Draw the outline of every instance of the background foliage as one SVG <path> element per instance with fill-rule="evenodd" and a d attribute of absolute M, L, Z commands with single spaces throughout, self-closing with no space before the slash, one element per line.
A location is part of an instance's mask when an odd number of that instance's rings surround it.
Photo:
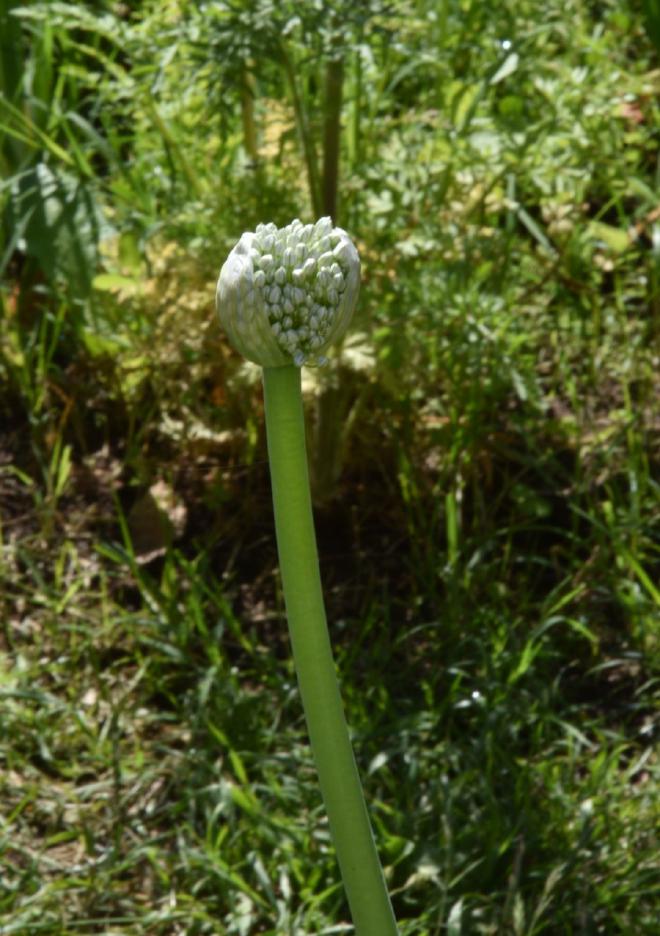
<path fill-rule="evenodd" d="M 7 934 L 326 934 L 351 931 L 306 742 L 289 652 L 277 576 L 258 372 L 235 357 L 212 318 L 218 266 L 244 229 L 330 212 L 358 241 L 365 277 L 355 331 L 328 368 L 307 373 L 310 449 L 322 567 L 332 632 L 356 749 L 402 934 L 654 934 L 658 901 L 657 703 L 660 608 L 659 388 L 660 272 L 658 15 L 656 3 L 516 0 L 229 2 L 0 2 L 0 316 L 0 620 L 0 931 Z"/>

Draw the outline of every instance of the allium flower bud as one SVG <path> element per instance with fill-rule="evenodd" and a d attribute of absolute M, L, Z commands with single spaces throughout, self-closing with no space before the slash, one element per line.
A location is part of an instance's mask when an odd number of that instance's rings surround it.
<path fill-rule="evenodd" d="M 298 220 L 279 230 L 274 224 L 258 225 L 255 233 L 244 233 L 221 269 L 216 292 L 216 305 L 221 322 L 233 347 L 251 361 L 265 367 L 322 363 L 325 359 L 322 353 L 330 344 L 340 339 L 348 328 L 357 300 L 360 276 L 360 262 L 356 248 L 343 228 L 333 228 L 331 218 L 322 218 L 314 225 L 304 225 Z M 284 257 L 284 266 L 274 262 L 273 256 Z"/>

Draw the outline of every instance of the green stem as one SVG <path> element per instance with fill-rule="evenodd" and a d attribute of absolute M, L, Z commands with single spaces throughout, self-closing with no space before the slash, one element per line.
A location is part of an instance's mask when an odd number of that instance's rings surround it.
<path fill-rule="evenodd" d="M 354 58 L 352 82 L 352 98 L 351 131 L 349 135 L 349 140 L 351 167 L 352 172 L 356 173 L 361 161 L 361 115 L 363 106 L 362 97 L 363 86 L 362 61 L 359 45 L 361 34 L 354 53 Z"/>
<path fill-rule="evenodd" d="M 306 108 L 299 88 L 299 84 L 294 63 L 289 55 L 283 40 L 280 44 L 280 54 L 289 86 L 293 106 L 296 125 L 302 148 L 307 171 L 311 207 L 315 218 L 321 217 L 321 203 L 319 175 L 317 157 L 311 132 Z"/>
<path fill-rule="evenodd" d="M 325 73 L 324 132 L 324 156 L 322 190 L 323 206 L 323 214 L 330 216 L 337 224 L 337 197 L 338 187 L 343 81 L 343 60 L 338 57 L 330 60 L 326 63 Z"/>
<path fill-rule="evenodd" d="M 294 660 L 313 753 L 339 864 L 357 936 L 397 936 L 398 932 L 377 853 L 344 715 L 326 622 L 319 569 L 309 487 L 302 402 L 300 369 L 293 366 L 264 369 L 265 413 L 279 559 Z"/>
<path fill-rule="evenodd" d="M 241 114 L 243 129 L 243 140 L 246 153 L 254 168 L 257 168 L 259 161 L 254 105 L 256 93 L 256 84 L 254 72 L 250 70 L 248 63 L 243 63 L 241 75 Z"/>

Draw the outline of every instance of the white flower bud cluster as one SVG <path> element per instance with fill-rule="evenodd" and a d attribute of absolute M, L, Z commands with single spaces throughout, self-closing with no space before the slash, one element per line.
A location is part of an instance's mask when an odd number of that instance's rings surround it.
<path fill-rule="evenodd" d="M 260 224 L 254 233 L 244 234 L 221 270 L 216 298 L 219 315 L 233 345 L 249 359 L 264 366 L 281 366 L 287 364 L 322 363 L 325 359 L 321 353 L 329 344 L 342 336 L 348 326 L 356 304 L 359 287 L 360 265 L 357 251 L 344 230 L 332 227 L 331 218 L 323 218 L 314 224 L 303 225 L 298 219 L 280 230 L 273 224 Z"/>

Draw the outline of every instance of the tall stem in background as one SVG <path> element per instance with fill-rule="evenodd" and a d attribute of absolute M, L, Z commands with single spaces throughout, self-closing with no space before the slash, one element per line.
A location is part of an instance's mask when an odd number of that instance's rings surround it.
<path fill-rule="evenodd" d="M 294 366 L 264 368 L 265 414 L 279 559 L 294 660 L 312 748 L 335 847 L 357 936 L 397 936 L 398 932 L 375 845 L 343 710 L 326 622 L 312 513 L 305 442 L 300 369 Z"/>
<path fill-rule="evenodd" d="M 240 88 L 241 100 L 241 112 L 244 147 L 249 160 L 256 170 L 259 162 L 255 116 L 255 107 L 256 83 L 254 74 L 249 68 L 247 63 L 243 63 L 241 74 Z"/>
<path fill-rule="evenodd" d="M 356 46 L 353 56 L 352 67 L 350 71 L 350 120 L 348 138 L 349 163 L 351 172 L 355 172 L 361 161 L 361 117 L 362 107 L 363 73 L 361 48 L 362 34 L 361 29 L 356 41 Z"/>
<path fill-rule="evenodd" d="M 344 70 L 342 57 L 336 57 L 327 62 L 325 70 L 324 135 L 324 157 L 322 199 L 323 208 L 322 213 L 329 216 L 337 223 L 337 202 L 339 167 L 342 99 Z"/>
<path fill-rule="evenodd" d="M 321 203 L 319 173 L 316 154 L 310 128 L 306 109 L 301 95 L 298 81 L 293 63 L 283 41 L 280 45 L 280 53 L 290 90 L 298 133 L 303 151 L 307 174 L 312 211 L 316 219 L 322 215 Z"/>

